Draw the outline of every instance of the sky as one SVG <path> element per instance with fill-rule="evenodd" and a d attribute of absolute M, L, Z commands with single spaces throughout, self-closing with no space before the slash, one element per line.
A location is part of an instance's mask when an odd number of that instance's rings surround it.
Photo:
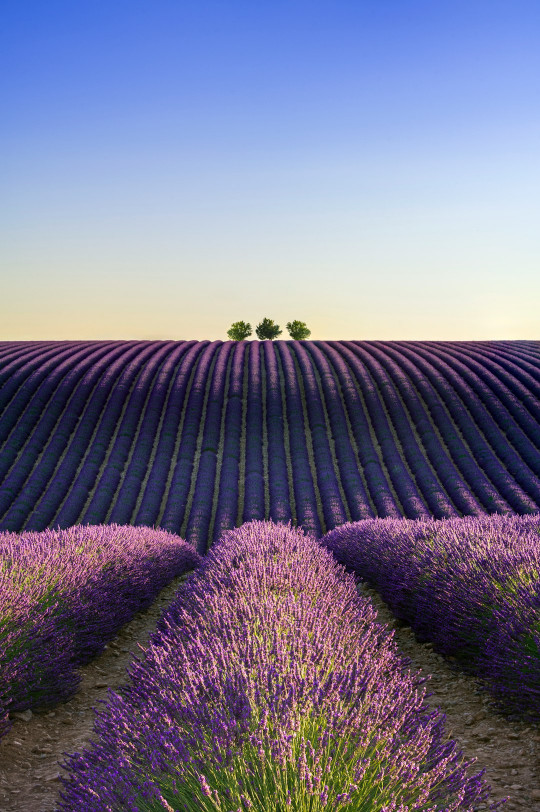
<path fill-rule="evenodd" d="M 9 0 L 3 4 L 0 46 L 0 340 L 178 339 L 226 339 L 230 324 L 241 319 L 255 327 L 265 316 L 280 324 L 285 339 L 287 321 L 305 321 L 313 339 L 394 340 L 540 340 L 540 4 L 533 0 L 138 0 Z"/>

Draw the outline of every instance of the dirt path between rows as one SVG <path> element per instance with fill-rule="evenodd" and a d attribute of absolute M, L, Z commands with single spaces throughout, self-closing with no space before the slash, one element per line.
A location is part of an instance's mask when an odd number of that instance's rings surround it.
<path fill-rule="evenodd" d="M 510 721 L 493 711 L 487 693 L 481 690 L 476 680 L 469 676 L 456 674 L 438 653 L 433 652 L 431 644 L 418 644 L 411 628 L 400 624 L 375 590 L 363 585 L 358 590 L 373 601 L 378 613 L 378 621 L 387 625 L 394 630 L 394 638 L 401 652 L 411 658 L 411 667 L 421 668 L 425 674 L 432 675 L 425 689 L 434 694 L 426 700 L 431 706 L 440 708 L 446 715 L 445 729 L 449 737 L 455 740 L 467 760 L 476 758 L 475 771 L 485 768 L 485 779 L 492 789 L 490 802 L 508 798 L 502 809 L 540 812 L 540 728 L 519 722 Z"/>
<path fill-rule="evenodd" d="M 108 688 L 117 688 L 125 679 L 125 670 L 133 655 L 140 653 L 139 645 L 145 646 L 160 614 L 173 598 L 184 578 L 177 578 L 161 592 L 151 608 L 135 617 L 96 660 L 81 670 L 82 680 L 78 693 L 68 702 L 45 714 L 34 713 L 29 720 L 15 719 L 12 729 L 0 742 L 0 812 L 51 812 L 55 810 L 61 786 L 59 762 L 65 753 L 80 752 L 91 737 L 94 718 L 93 708 L 99 700 L 106 700 Z M 429 645 L 419 645 L 409 627 L 400 627 L 375 591 L 363 586 L 360 591 L 372 599 L 377 609 L 379 621 L 395 630 L 395 639 L 401 651 L 412 659 L 412 666 L 432 675 L 427 687 L 434 695 L 427 700 L 434 707 L 440 707 L 447 717 L 446 729 L 449 737 L 454 738 L 467 759 L 477 758 L 476 770 L 486 767 L 486 779 L 492 788 L 492 801 L 508 797 L 504 810 L 526 810 L 540 812 L 540 730 L 518 722 L 510 722 L 492 711 L 486 694 L 480 692 L 474 679 L 455 674 Z"/>

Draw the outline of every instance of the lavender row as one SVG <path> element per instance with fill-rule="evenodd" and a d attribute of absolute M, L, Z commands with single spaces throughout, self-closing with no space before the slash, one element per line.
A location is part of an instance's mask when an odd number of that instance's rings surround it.
<path fill-rule="evenodd" d="M 167 377 L 172 373 L 178 352 L 182 356 L 185 351 L 185 343 L 168 342 L 162 344 L 144 365 L 142 372 L 135 385 L 117 433 L 116 440 L 126 441 L 123 450 L 128 452 L 118 463 L 114 471 L 114 460 L 109 459 L 94 487 L 91 501 L 79 521 L 87 523 L 94 523 L 106 517 L 108 521 L 119 524 L 131 524 L 136 501 L 152 448 L 155 428 L 160 417 L 152 408 L 152 400 L 157 401 L 161 410 L 167 385 Z M 105 498 L 101 490 L 109 485 L 110 498 Z M 161 374 L 165 370 L 165 381 Z"/>
<path fill-rule="evenodd" d="M 509 512 L 513 510 L 519 513 L 530 512 L 538 507 L 527 491 L 531 488 L 538 490 L 530 471 L 504 437 L 485 408 L 480 402 L 474 388 L 465 383 L 465 379 L 434 351 L 425 349 L 419 341 L 414 349 L 414 362 L 423 369 L 425 361 L 439 372 L 439 380 L 443 382 L 442 396 L 448 404 L 448 408 L 479 464 L 496 490 L 492 502 L 484 503 L 485 508 L 489 511 Z M 505 500 L 507 506 L 502 511 L 500 505 L 501 499 Z"/>
<path fill-rule="evenodd" d="M 421 366 L 421 359 L 416 363 L 409 353 L 396 344 L 391 346 L 378 341 L 377 346 L 388 356 L 395 360 L 397 368 L 401 369 L 410 379 L 415 390 L 425 402 L 433 421 L 437 426 L 451 460 L 447 473 L 456 495 L 456 503 L 466 515 L 477 515 L 489 510 L 509 511 L 508 505 L 500 496 L 481 466 L 481 460 L 477 461 L 469 448 L 465 443 L 458 425 L 460 415 L 466 422 L 467 412 L 443 376 L 427 364 Z"/>
<path fill-rule="evenodd" d="M 336 374 L 355 440 L 360 463 L 365 475 L 370 497 L 378 515 L 389 516 L 401 516 L 401 509 L 393 494 L 373 441 L 372 433 L 369 420 L 363 405 L 357 381 L 350 373 L 349 369 L 343 358 L 329 342 L 313 342 L 328 358 Z"/>
<path fill-rule="evenodd" d="M 376 350 L 372 351 L 370 343 L 366 342 L 361 349 L 351 344 L 353 349 L 362 359 L 376 383 L 384 401 L 407 463 L 414 476 L 418 491 L 432 515 L 438 518 L 460 515 L 427 462 L 426 449 L 420 447 L 412 429 L 411 413 L 407 414 L 399 397 L 407 394 L 407 388 L 403 389 L 396 385 L 377 355 Z M 452 473 L 446 478 L 452 480 Z M 415 402 L 416 409 L 421 404 Z M 414 414 L 414 420 L 418 415 Z"/>
<path fill-rule="evenodd" d="M 277 345 L 284 382 L 292 471 L 292 475 L 298 525 L 318 537 L 323 532 L 318 512 L 317 502 L 306 441 L 306 431 L 299 382 L 290 348 L 287 342 L 279 342 Z"/>
<path fill-rule="evenodd" d="M 90 367 L 85 371 L 86 363 L 78 373 L 79 382 L 73 393 L 73 384 L 64 387 L 64 396 L 60 394 L 55 382 L 50 394 L 50 407 L 45 410 L 36 426 L 26 437 L 24 448 L 1 485 L 3 494 L 0 498 L 0 509 L 3 513 L 2 524 L 5 530 L 21 530 L 29 514 L 38 507 L 38 501 L 51 485 L 54 493 L 52 510 L 49 503 L 44 511 L 49 521 L 60 504 L 62 480 L 55 477 L 51 484 L 51 479 L 62 453 L 67 449 L 67 456 L 72 446 L 72 433 L 77 425 L 79 429 L 82 423 L 81 414 L 88 415 L 88 406 L 95 390 L 100 391 L 110 374 L 110 368 L 121 362 L 120 358 L 129 357 L 137 352 L 135 341 L 129 350 L 120 346 L 98 350 Z M 39 509 L 36 522 L 47 522 Z M 74 395 L 70 407 L 66 408 L 67 400 L 70 394 Z M 73 481 L 70 476 L 64 483 L 69 487 Z M 21 438 L 27 430 L 21 426 Z M 58 371 L 62 370 L 63 364 L 58 367 Z"/>
<path fill-rule="evenodd" d="M 139 352 L 120 372 L 116 371 L 111 377 L 112 382 L 102 406 L 96 414 L 97 419 L 94 424 L 95 433 L 82 457 L 79 457 L 78 472 L 69 490 L 67 498 L 54 518 L 55 525 L 62 527 L 70 526 L 80 521 L 89 497 L 97 483 L 98 477 L 118 422 L 131 393 L 140 381 L 148 364 L 152 365 L 152 361 L 162 351 L 161 343 L 153 342 L 139 347 Z"/>
<path fill-rule="evenodd" d="M 226 393 L 225 388 L 229 358 L 235 342 L 227 342 L 222 348 L 218 355 L 211 382 L 206 412 L 196 483 L 186 531 L 186 539 L 191 543 L 202 553 L 206 551 L 213 505 L 213 498 L 216 481 L 217 457 L 219 451 L 222 414 Z"/>
<path fill-rule="evenodd" d="M 135 661 L 128 671 L 129 683 L 117 692 L 109 691 L 109 702 L 96 718 L 93 744 L 69 758 L 59 812 L 142 812 L 150 809 L 219 811 L 288 809 L 292 812 L 353 809 L 363 812 L 410 810 L 417 812 L 472 812 L 481 804 L 493 811 L 501 805 L 490 801 L 482 771 L 472 775 L 455 742 L 446 738 L 441 711 L 429 711 L 425 701 L 425 677 L 410 670 L 410 662 L 400 657 L 388 628 L 378 625 L 372 603 L 358 594 L 355 582 L 315 540 L 288 526 L 254 521 L 223 535 L 159 622 L 142 661 Z"/>
<path fill-rule="evenodd" d="M 161 526 L 173 532 L 179 532 L 186 517 L 185 515 L 195 462 L 196 447 L 202 419 L 205 394 L 208 379 L 219 353 L 219 348 L 224 342 L 216 341 L 210 344 L 204 349 L 196 369 L 188 399 L 179 450 L 163 515 L 160 522 Z"/>
<path fill-rule="evenodd" d="M 248 354 L 248 394 L 246 410 L 244 499 L 243 522 L 265 518 L 265 511 L 264 475 L 263 456 L 263 424 L 262 383 L 260 342 L 255 341 L 250 343 Z"/>
<path fill-rule="evenodd" d="M 507 436 L 516 449 L 524 456 L 533 449 L 539 450 L 537 427 L 537 421 L 540 411 L 537 400 L 529 395 L 529 407 L 538 414 L 536 420 L 525 407 L 522 401 L 523 396 L 527 397 L 527 388 L 517 386 L 512 377 L 498 371 L 494 375 L 489 360 L 482 358 L 477 358 L 477 354 L 468 347 L 462 346 L 458 349 L 448 345 L 444 350 L 444 356 L 455 367 L 474 390 L 499 427 Z M 430 342 L 426 342 L 427 348 L 432 346 Z M 537 454 L 534 462 L 538 462 Z"/>
<path fill-rule="evenodd" d="M 85 396 L 84 389 L 74 392 L 74 400 L 52 439 L 49 452 L 40 464 L 45 464 L 44 470 L 39 467 L 33 473 L 36 489 L 39 493 L 33 511 L 24 525 L 24 529 L 40 530 L 52 524 L 56 518 L 57 527 L 62 520 L 58 518 L 90 448 L 92 436 L 98 425 L 117 376 L 120 376 L 127 366 L 131 365 L 140 348 L 135 341 L 132 345 L 125 343 L 110 351 L 95 368 L 89 371 L 83 382 L 88 391 Z M 66 516 L 62 525 L 68 527 L 76 521 L 79 512 L 75 512 L 72 521 Z M 44 478 L 39 477 L 42 469 Z"/>
<path fill-rule="evenodd" d="M 537 363 L 540 350 L 540 342 L 523 342 L 515 340 L 513 341 L 495 341 L 479 344 L 479 348 L 487 348 L 499 358 L 503 357 L 514 362 L 519 368 L 522 371 L 533 377 L 537 384 L 540 383 L 540 376 Z M 464 342 L 468 347 L 476 342 Z"/>
<path fill-rule="evenodd" d="M 432 640 L 435 649 L 478 677 L 489 692 L 500 710 L 538 723 L 540 719 L 540 513 L 532 516 L 499 515 L 440 520 L 411 520 L 376 519 L 346 524 L 329 532 L 320 541 L 341 563 L 354 570 L 358 576 L 372 583 L 397 616 L 411 625 L 420 641 Z"/>
<path fill-rule="evenodd" d="M 421 344 L 415 341 L 414 348 L 400 344 L 397 351 L 400 364 L 403 356 L 410 359 L 416 386 L 424 392 L 431 384 L 435 391 L 435 401 L 438 405 L 440 418 L 447 423 L 443 434 L 456 465 L 462 473 L 470 489 L 476 495 L 484 512 L 510 513 L 512 509 L 506 498 L 500 492 L 505 491 L 507 496 L 512 500 L 511 480 L 492 450 L 488 445 L 470 414 L 469 409 L 472 393 L 465 388 L 460 392 L 456 391 L 453 380 L 448 379 L 447 370 L 431 362 L 433 360 L 430 354 L 425 359 L 421 353 Z"/>
<path fill-rule="evenodd" d="M 455 508 L 453 515 L 457 515 L 456 511 L 468 515 L 479 515 L 484 511 L 474 491 L 480 481 L 489 490 L 489 495 L 493 496 L 493 487 L 463 443 L 456 428 L 448 416 L 436 392 L 425 375 L 420 373 L 407 357 L 400 356 L 388 342 L 369 343 L 369 352 L 375 354 L 395 382 L 421 440 L 426 454 L 438 476 L 444 489 Z M 441 441 L 434 429 L 435 424 L 441 436 Z M 506 505 L 500 504 L 501 509 L 506 509 Z"/>
<path fill-rule="evenodd" d="M 174 452 L 178 429 L 181 423 L 182 411 L 188 396 L 190 379 L 200 359 L 201 354 L 210 342 L 201 342 L 188 342 L 189 348 L 184 356 L 175 376 L 165 410 L 153 465 L 149 473 L 145 489 L 135 521 L 135 525 L 142 525 L 153 526 L 160 523 L 163 503 L 166 496 L 166 488 L 170 469 L 174 460 Z"/>
<path fill-rule="evenodd" d="M 4 442 L 13 428 L 21 418 L 28 404 L 36 395 L 41 384 L 46 381 L 49 374 L 54 374 L 57 366 L 71 357 L 74 353 L 73 347 L 59 343 L 59 346 L 53 346 L 45 348 L 37 348 L 31 353 L 27 353 L 20 359 L 11 363 L 2 363 L 2 368 L 0 372 L 0 407 L 2 411 L 0 426 L 0 442 Z M 92 348 L 86 343 L 80 342 L 75 352 L 91 352 Z M 35 409 L 33 416 L 35 420 L 35 412 L 40 413 Z"/>
<path fill-rule="evenodd" d="M 180 538 L 163 531 L 114 525 L 102 526 L 78 526 L 63 530 L 20 534 L 0 533 L 0 727 L 5 734 L 9 725 L 6 713 L 51 706 L 70 697 L 76 690 L 80 679 L 77 669 L 101 651 L 103 647 L 136 612 L 149 606 L 159 591 L 175 577 L 199 565 L 200 560 L 193 548 Z"/>
<path fill-rule="evenodd" d="M 291 350 L 295 355 L 303 385 L 309 428 L 313 449 L 314 463 L 318 488 L 320 495 L 325 525 L 329 528 L 344 523 L 347 517 L 334 467 L 328 436 L 328 429 L 315 373 L 308 354 L 302 343 L 292 341 Z"/>
<path fill-rule="evenodd" d="M 53 475 L 40 481 L 38 469 L 34 477 L 33 487 L 38 495 L 35 501 L 36 516 L 30 515 L 25 525 L 40 530 L 44 526 L 68 527 L 76 523 L 96 477 L 100 462 L 96 455 L 105 454 L 114 424 L 111 420 L 111 409 L 118 414 L 133 377 L 140 371 L 140 362 L 152 352 L 149 346 L 141 348 L 139 341 L 116 350 L 104 359 L 100 376 L 91 378 L 92 387 L 87 398 L 83 400 L 84 409 L 75 429 L 68 437 L 61 432 L 57 441 L 64 452 L 48 455 L 48 463 L 54 463 Z M 32 506 L 29 498 L 27 507 Z M 44 469 L 49 475 L 49 467 Z"/>
<path fill-rule="evenodd" d="M 341 483 L 344 491 L 347 507 L 352 520 L 357 520 L 375 515 L 370 503 L 367 490 L 362 478 L 349 433 L 345 408 L 339 392 L 339 385 L 328 359 L 314 342 L 307 342 L 302 343 L 309 354 L 311 362 L 319 375 L 330 426 L 330 433 L 333 440 Z"/>
<path fill-rule="evenodd" d="M 0 462 L 0 477 L 6 476 L 21 453 L 33 461 L 41 449 L 46 440 L 72 390 L 86 370 L 99 360 L 100 352 L 86 348 L 82 348 L 76 353 L 58 353 L 51 364 L 51 374 L 44 373 L 43 367 L 34 370 L 20 390 L 3 415 L 0 424 L 0 440 L 3 444 Z M 48 369 L 46 362 L 43 366 Z"/>
<path fill-rule="evenodd" d="M 58 356 L 59 351 L 65 349 L 70 342 L 58 342 L 47 344 L 34 343 L 28 342 L 29 347 L 15 347 L 11 352 L 5 351 L 0 361 L 0 418 L 12 399 L 22 387 L 30 374 L 39 367 L 43 368 L 44 364 L 52 357 Z M 12 342 L 7 342 L 9 347 Z"/>
<path fill-rule="evenodd" d="M 482 415 L 482 427 L 487 438 L 498 452 L 506 451 L 506 457 L 511 458 L 507 446 L 527 464 L 536 475 L 540 477 L 540 443 L 538 435 L 538 424 L 520 403 L 519 399 L 508 390 L 486 367 L 469 358 L 463 349 L 456 359 L 456 351 L 451 347 L 446 347 L 443 351 L 435 350 L 437 357 L 441 357 L 459 374 L 465 385 L 469 386 L 476 396 L 474 403 L 478 400 L 483 405 L 483 413 L 476 407 L 475 414 Z M 427 347 L 432 347 L 426 342 Z"/>
<path fill-rule="evenodd" d="M 216 510 L 214 520 L 212 542 L 218 541 L 224 531 L 236 525 L 238 513 L 239 491 L 240 454 L 242 427 L 244 365 L 248 346 L 247 342 L 239 342 L 234 348 L 229 380 L 228 399 L 226 409 L 222 461 Z"/>
<path fill-rule="evenodd" d="M 148 363 L 132 392 L 121 423 L 116 431 L 115 440 L 105 467 L 94 487 L 90 502 L 79 523 L 95 524 L 108 519 L 117 524 L 128 524 L 131 520 L 135 502 L 154 440 L 154 436 L 161 413 L 170 378 L 187 350 L 187 342 L 168 342 L 152 359 L 160 364 L 156 371 L 155 364 Z M 128 467 L 131 452 L 131 460 Z"/>
<path fill-rule="evenodd" d="M 462 346 L 463 354 L 466 354 L 478 362 L 501 381 L 527 410 L 536 422 L 540 422 L 540 379 L 533 377 L 524 365 L 507 353 L 503 354 L 495 348 L 474 346 L 464 341 Z M 531 438 L 535 444 L 537 439 L 534 425 L 532 425 L 532 434 Z"/>
<path fill-rule="evenodd" d="M 293 517 L 287 460 L 285 446 L 285 424 L 283 412 L 283 402 L 281 384 L 275 350 L 271 342 L 263 342 L 264 368 L 266 376 L 266 416 L 269 500 L 270 519 L 276 522 L 286 522 L 291 521 Z"/>
<path fill-rule="evenodd" d="M 353 342 L 329 342 L 343 357 L 350 369 L 350 373 L 356 378 L 362 391 L 370 421 L 374 429 L 382 453 L 383 459 L 394 489 L 401 503 L 402 511 L 408 518 L 426 517 L 430 515 L 414 481 L 406 466 L 399 447 L 393 436 L 390 423 L 386 415 L 382 398 L 377 386 L 378 382 L 373 380 L 363 358 L 358 356 Z"/>

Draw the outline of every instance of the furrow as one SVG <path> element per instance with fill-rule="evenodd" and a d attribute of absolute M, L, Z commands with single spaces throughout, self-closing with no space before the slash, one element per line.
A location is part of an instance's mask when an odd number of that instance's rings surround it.
<path fill-rule="evenodd" d="M 454 422 L 446 407 L 430 382 L 409 359 L 399 352 L 394 343 L 390 346 L 386 343 L 378 343 L 377 347 L 381 349 L 381 360 L 397 378 L 410 381 L 411 389 L 407 391 L 408 410 L 425 447 L 428 456 L 436 470 L 446 492 L 462 515 L 481 515 L 484 510 L 479 500 L 471 489 L 471 484 L 477 476 L 486 479 L 474 460 L 472 453 L 458 427 Z M 396 361 L 395 365 L 391 365 L 391 360 Z"/>
<path fill-rule="evenodd" d="M 297 520 L 299 525 L 319 538 L 325 525 L 321 500 L 316 481 L 316 474 L 313 458 L 313 451 L 303 396 L 301 377 L 287 342 L 278 340 L 276 346 L 280 354 L 285 383 L 288 424 L 290 431 L 291 451 Z"/>
<path fill-rule="evenodd" d="M 51 495 L 54 491 L 53 502 L 56 507 L 62 492 L 73 483 L 70 477 L 65 479 L 58 474 L 72 445 L 73 436 L 79 430 L 89 402 L 110 365 L 110 359 L 121 355 L 125 347 L 115 345 L 111 347 L 101 346 L 68 373 L 55 390 L 57 396 L 59 386 L 65 391 L 45 411 L 35 427 L 30 433 L 24 446 L 24 452 L 20 455 L 3 482 L 1 505 L 5 508 L 7 500 L 12 499 L 2 521 L 4 529 L 18 530 L 22 528 L 43 530 L 54 516 L 54 510 L 50 504 Z"/>
<path fill-rule="evenodd" d="M 209 345 L 209 341 L 198 342 L 189 352 L 180 368 L 174 386 L 173 393 L 165 419 L 166 428 L 162 433 L 156 454 L 156 466 L 150 476 L 148 489 L 149 497 L 144 496 L 140 512 L 146 521 L 141 518 L 141 523 L 150 523 L 159 497 L 157 513 L 154 523 L 156 527 L 162 527 L 163 518 L 171 490 L 175 468 L 175 461 L 178 457 L 189 400 L 195 376 L 201 362 L 205 350 Z M 161 472 L 161 467 L 167 472 L 162 479 Z"/>
<path fill-rule="evenodd" d="M 301 377 L 304 390 L 304 400 L 309 428 L 309 436 L 311 440 L 315 475 L 323 511 L 325 525 L 329 529 L 350 520 L 350 513 L 347 509 L 347 502 L 340 479 L 338 467 L 336 461 L 332 434 L 321 388 L 311 357 L 300 342 L 292 341 L 289 346 Z"/>
<path fill-rule="evenodd" d="M 243 412 L 244 408 L 245 358 L 247 345 L 245 341 L 235 342 L 232 358 L 224 428 L 221 443 L 221 464 L 218 482 L 219 488 L 211 538 L 211 542 L 215 543 L 224 531 L 235 527 L 238 519 L 239 505 L 239 490 L 240 486 L 239 477 L 241 450 Z"/>
<path fill-rule="evenodd" d="M 368 486 L 362 468 L 343 394 L 336 371 L 332 366 L 328 358 L 314 342 L 306 342 L 305 346 L 313 359 L 324 398 L 327 417 L 329 421 L 336 457 L 336 463 L 346 502 L 347 516 L 353 521 L 376 516 L 375 506 L 369 494 Z"/>
<path fill-rule="evenodd" d="M 204 350 L 191 387 L 176 464 L 168 499 L 162 522 L 163 527 L 183 537 L 189 517 L 200 456 L 205 411 L 212 374 L 216 359 L 216 352 L 223 342 L 215 340 Z"/>
<path fill-rule="evenodd" d="M 286 416 L 286 408 L 283 377 L 279 355 L 276 351 L 274 343 L 266 340 L 263 344 L 264 360 L 264 376 L 266 396 L 265 403 L 265 427 L 267 440 L 269 507 L 268 517 L 277 522 L 296 522 L 296 516 L 292 478 L 288 424 Z"/>
<path fill-rule="evenodd" d="M 375 508 L 375 514 L 382 517 L 396 517 L 404 515 L 404 509 L 394 488 L 367 408 L 362 388 L 342 354 L 340 342 L 314 342 L 333 364 L 342 390 L 349 419 L 352 428 L 359 461 L 364 474 L 369 494 Z"/>
<path fill-rule="evenodd" d="M 219 435 L 219 439 L 217 447 L 216 469 L 207 537 L 207 548 L 211 546 L 214 536 L 214 531 L 221 481 L 223 466 L 223 461 L 225 442 L 225 434 L 226 418 L 228 411 L 231 373 L 236 346 L 232 346 L 228 359 L 223 394 L 223 402 L 221 412 Z"/>
<path fill-rule="evenodd" d="M 110 422 L 114 425 L 115 418 L 141 371 L 141 363 L 152 350 L 149 346 L 141 351 L 140 342 L 135 342 L 135 346 L 109 367 L 88 405 L 87 409 L 70 444 L 70 451 L 65 460 L 64 480 L 68 483 L 68 489 L 50 522 L 51 527 L 68 527 L 74 524 L 95 477 L 104 450 Z"/>
<path fill-rule="evenodd" d="M 76 523 L 87 524 L 113 523 L 129 525 L 131 517 L 129 506 L 129 497 L 122 488 L 134 454 L 138 447 L 141 429 L 144 420 L 148 418 L 148 404 L 155 382 L 174 347 L 174 342 L 165 342 L 162 346 L 158 346 L 149 358 L 141 366 L 141 375 L 134 387 L 123 403 L 93 485 L 89 491 L 87 498 Z M 122 511 L 113 517 L 115 505 L 119 499 L 122 504 Z M 136 484 L 140 485 L 140 478 Z"/>
<path fill-rule="evenodd" d="M 151 452 L 133 511 L 134 525 L 142 525 L 149 524 L 141 518 L 141 508 L 146 494 L 149 481 L 154 470 L 154 464 L 158 468 L 156 461 L 160 442 L 170 404 L 174 384 L 177 378 L 180 367 L 185 362 L 187 354 L 192 348 L 196 342 L 192 341 L 177 342 L 177 350 L 166 363 L 166 367 L 171 367 L 167 372 L 167 379 L 166 390 L 161 407 L 158 411 L 159 417 L 152 444 Z"/>
<path fill-rule="evenodd" d="M 523 464 L 514 450 L 504 441 L 504 437 L 474 391 L 444 357 L 428 347 L 416 346 L 415 351 L 416 355 L 430 362 L 451 386 L 454 393 L 453 404 L 455 409 L 458 403 L 461 407 L 463 417 L 460 426 L 480 466 L 485 473 L 498 497 L 492 504 L 492 509 L 498 501 L 504 500 L 503 508 L 496 508 L 501 512 L 513 510 L 519 513 L 527 513 L 537 509 L 537 505 L 523 489 L 513 475 L 535 486 Z"/>
<path fill-rule="evenodd" d="M 200 554 L 204 554 L 209 546 L 209 525 L 212 511 L 213 497 L 216 486 L 217 457 L 220 440 L 220 430 L 223 414 L 224 386 L 227 376 L 229 358 L 233 342 L 227 342 L 219 347 L 215 354 L 208 375 L 208 383 L 206 389 L 195 458 L 197 470 L 194 466 L 190 501 L 188 496 L 188 506 L 181 534 L 183 538 L 195 545 Z"/>
<path fill-rule="evenodd" d="M 240 440 L 240 445 L 238 489 L 238 503 L 237 507 L 238 511 L 236 517 L 235 526 L 241 525 L 243 520 L 245 497 L 246 450 L 246 432 L 247 414 L 249 366 L 249 347 L 252 342 L 247 342 L 246 347 L 248 348 L 244 355 L 243 383 L 242 394 L 242 418 Z"/>

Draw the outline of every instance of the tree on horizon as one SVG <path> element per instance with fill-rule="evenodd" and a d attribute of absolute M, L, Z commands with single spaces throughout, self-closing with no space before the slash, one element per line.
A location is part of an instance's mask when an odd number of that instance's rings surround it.
<path fill-rule="evenodd" d="M 307 327 L 306 323 L 296 320 L 295 321 L 286 323 L 286 327 L 292 339 L 297 340 L 302 340 L 306 339 L 311 335 L 311 331 Z"/>
<path fill-rule="evenodd" d="M 274 323 L 274 321 L 265 317 L 256 327 L 256 334 L 260 340 L 273 340 L 283 332 L 278 325 Z"/>
<path fill-rule="evenodd" d="M 226 332 L 230 340 L 239 341 L 243 340 L 252 334 L 252 329 L 250 324 L 243 321 L 237 321 L 231 325 L 231 328 Z"/>

